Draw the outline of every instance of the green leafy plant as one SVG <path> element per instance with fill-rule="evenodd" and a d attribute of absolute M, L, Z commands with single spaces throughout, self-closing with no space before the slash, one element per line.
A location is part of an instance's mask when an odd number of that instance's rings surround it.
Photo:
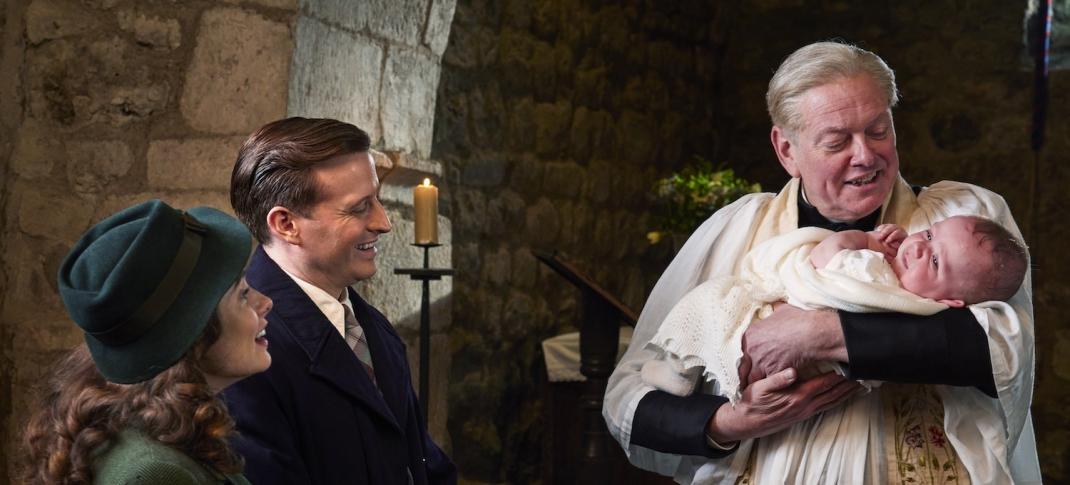
<path fill-rule="evenodd" d="M 715 169 L 709 161 L 695 156 L 695 163 L 672 175 L 657 181 L 654 188 L 654 198 L 660 214 L 659 221 L 660 229 L 648 233 L 647 237 L 651 244 L 655 244 L 673 234 L 687 236 L 714 212 L 746 194 L 762 191 L 760 184 L 750 182 L 736 175 L 732 169 L 720 166 Z"/>

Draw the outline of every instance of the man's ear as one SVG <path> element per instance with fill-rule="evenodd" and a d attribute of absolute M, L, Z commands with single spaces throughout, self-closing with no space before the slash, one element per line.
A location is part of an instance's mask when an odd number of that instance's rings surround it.
<path fill-rule="evenodd" d="M 280 206 L 274 206 L 268 213 L 266 217 L 267 226 L 270 233 L 271 239 L 276 239 L 291 244 L 300 244 L 300 235 L 299 226 L 297 223 L 297 215 L 287 208 Z"/>
<path fill-rule="evenodd" d="M 937 301 L 946 305 L 953 308 L 961 308 L 965 305 L 964 301 L 955 299 L 942 299 Z"/>
<path fill-rule="evenodd" d="M 799 177 L 800 175 L 795 160 L 794 154 L 795 148 L 794 143 L 788 133 L 780 127 L 774 125 L 771 131 L 770 138 L 775 152 L 783 168 L 793 177 Z"/>

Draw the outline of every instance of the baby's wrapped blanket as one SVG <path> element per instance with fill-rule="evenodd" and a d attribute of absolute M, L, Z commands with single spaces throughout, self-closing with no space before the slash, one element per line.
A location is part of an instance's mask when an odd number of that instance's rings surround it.
<path fill-rule="evenodd" d="M 910 293 L 900 288 L 894 273 L 881 254 L 866 250 L 842 250 L 823 268 L 815 268 L 809 261 L 809 254 L 817 244 L 833 233 L 825 229 L 809 227 L 795 230 L 762 242 L 743 258 L 738 276 L 715 277 L 697 286 L 682 298 L 670 312 L 649 345 L 664 356 L 664 361 L 652 360 L 643 369 L 644 380 L 671 393 L 685 396 L 693 390 L 698 369 L 704 368 L 704 379 L 717 381 L 719 392 L 735 403 L 739 398 L 738 366 L 742 357 L 741 343 L 744 332 L 752 320 L 766 317 L 772 310 L 772 303 L 783 300 L 802 309 L 830 308 L 858 313 L 885 311 L 929 315 L 945 309 L 945 305 Z"/>

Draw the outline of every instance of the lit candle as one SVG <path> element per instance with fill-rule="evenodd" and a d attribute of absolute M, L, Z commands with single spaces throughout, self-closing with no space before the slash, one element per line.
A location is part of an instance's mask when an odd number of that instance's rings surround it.
<path fill-rule="evenodd" d="M 438 240 L 437 222 L 438 206 L 438 188 L 432 185 L 429 179 L 425 178 L 423 184 L 415 187 L 413 197 L 413 204 L 415 216 L 415 244 L 437 244 Z"/>

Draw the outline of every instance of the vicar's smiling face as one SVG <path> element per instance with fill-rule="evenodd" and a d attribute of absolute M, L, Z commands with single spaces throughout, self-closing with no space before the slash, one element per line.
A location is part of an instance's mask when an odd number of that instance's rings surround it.
<path fill-rule="evenodd" d="M 899 167 L 893 118 L 886 96 L 870 76 L 863 74 L 848 78 L 843 78 L 812 88 L 800 95 L 798 107 L 802 123 L 801 127 L 793 132 L 775 125 L 771 137 L 780 162 L 791 176 L 800 178 L 808 201 L 824 216 L 837 221 L 854 221 L 865 217 L 883 204 L 897 179 Z"/>

